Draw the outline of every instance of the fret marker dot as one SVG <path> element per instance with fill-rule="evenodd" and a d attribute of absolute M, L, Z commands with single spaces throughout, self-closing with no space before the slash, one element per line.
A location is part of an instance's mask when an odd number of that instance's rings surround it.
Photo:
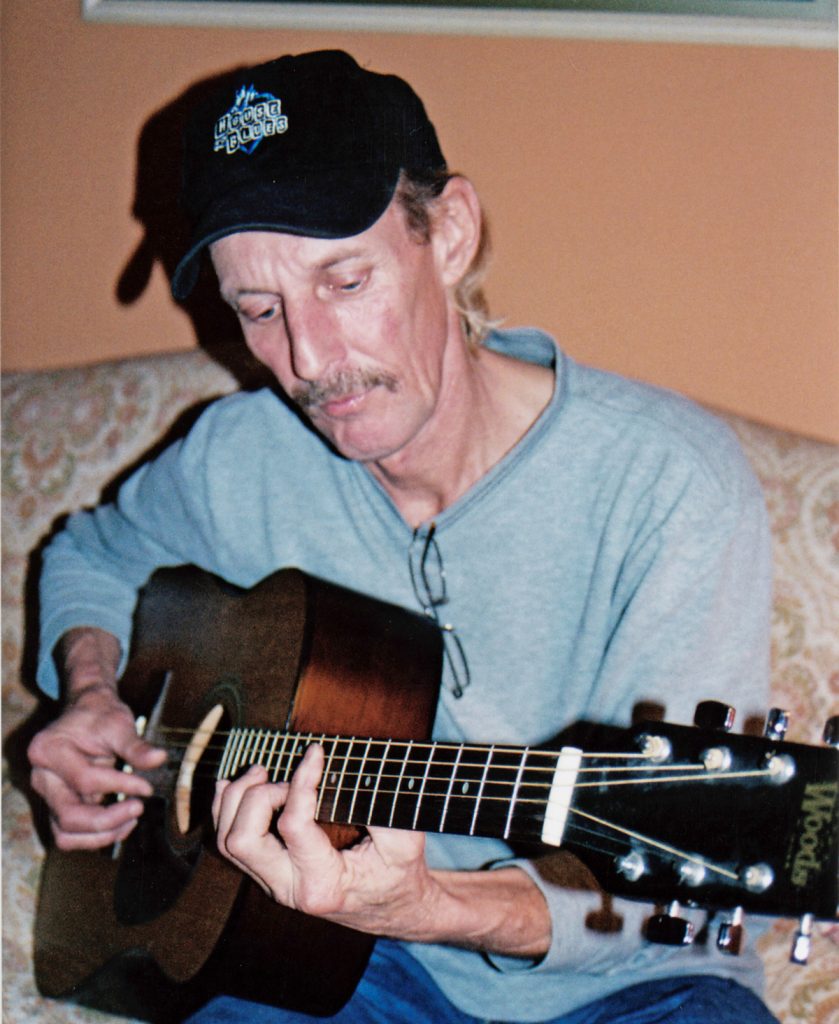
<path fill-rule="evenodd" d="M 469 789 L 469 783 L 465 781 L 462 785 L 461 790 L 462 794 L 465 795 L 468 793 Z"/>
<path fill-rule="evenodd" d="M 372 777 L 369 776 L 365 777 L 364 785 L 368 788 L 371 784 L 371 778 Z"/>
<path fill-rule="evenodd" d="M 410 778 L 408 783 L 408 787 L 409 789 L 413 789 L 414 785 L 414 779 Z"/>

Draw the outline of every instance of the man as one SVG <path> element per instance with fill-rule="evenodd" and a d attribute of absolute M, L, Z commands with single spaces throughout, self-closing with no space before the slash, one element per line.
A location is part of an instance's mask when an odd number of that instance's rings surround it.
<path fill-rule="evenodd" d="M 135 736 L 131 714 L 115 694 L 137 590 L 157 566 L 194 563 L 244 587 L 287 565 L 436 617 L 446 640 L 446 659 L 434 736 L 459 740 L 540 744 L 578 720 L 627 725 L 638 704 L 659 703 L 671 719 L 689 721 L 696 700 L 721 697 L 752 713 L 761 705 L 767 676 L 768 542 L 760 491 L 734 441 L 720 425 L 677 397 L 577 366 L 539 331 L 490 331 L 480 283 L 486 247 L 481 210 L 472 184 L 448 170 L 423 106 L 404 81 L 363 71 L 344 53 L 325 52 L 285 58 L 242 72 L 228 92 L 197 113 L 187 134 L 185 196 L 194 242 L 173 276 L 176 297 L 190 292 L 202 254 L 208 251 L 224 298 L 237 314 L 248 348 L 268 367 L 302 419 L 270 389 L 214 404 L 185 439 L 133 476 L 115 506 L 74 517 L 45 555 L 41 685 L 56 694 L 62 676 L 66 710 L 32 745 L 33 784 L 50 805 L 56 842 L 63 848 L 94 848 L 122 839 L 133 829 L 149 789 L 140 772 L 159 764 L 163 754 Z M 338 1021 L 431 1021 L 772 1021 L 749 987 L 760 985 L 754 952 L 733 960 L 707 945 L 675 949 L 650 945 L 641 932 L 650 907 L 615 899 L 619 927 L 605 934 L 590 927 L 601 896 L 559 884 L 554 859 L 520 860 L 499 840 L 431 836 L 378 828 L 351 850 L 335 852 L 313 820 L 324 752 L 313 744 L 290 784 L 269 782 L 260 767 L 218 787 L 213 810 L 220 850 L 281 903 L 381 936 L 364 979 Z M 302 1017 L 222 997 L 197 1015 L 195 1021 L 290 1021 Z M 127 799 L 103 806 L 102 796 L 117 791 Z M 114 768 L 118 758 L 136 769 L 128 777 Z"/>

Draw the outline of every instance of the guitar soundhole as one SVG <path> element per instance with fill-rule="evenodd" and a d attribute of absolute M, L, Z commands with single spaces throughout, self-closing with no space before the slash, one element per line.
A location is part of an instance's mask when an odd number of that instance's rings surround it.
<path fill-rule="evenodd" d="M 147 800 L 145 810 L 134 830 L 121 846 L 114 890 L 114 909 L 117 919 L 124 925 L 140 925 L 154 920 L 174 906 L 191 878 L 201 858 L 205 840 L 212 840 L 211 810 L 220 743 L 215 738 L 221 729 L 229 729 L 229 720 L 222 705 L 217 705 L 207 713 L 194 731 L 184 738 L 183 753 L 169 772 L 169 783 L 159 788 L 157 794 Z"/>

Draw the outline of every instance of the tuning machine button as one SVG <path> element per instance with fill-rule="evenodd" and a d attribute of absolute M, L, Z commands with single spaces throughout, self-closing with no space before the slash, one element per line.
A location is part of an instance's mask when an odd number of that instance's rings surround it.
<path fill-rule="evenodd" d="M 718 949 L 726 954 L 735 956 L 740 954 L 744 935 L 743 918 L 743 908 L 738 906 L 734 908 L 729 919 L 721 923 L 718 933 L 717 942 Z"/>
<path fill-rule="evenodd" d="M 839 749 L 839 715 L 829 717 L 826 723 L 823 734 L 823 742 L 829 746 Z"/>
<path fill-rule="evenodd" d="M 780 741 L 784 739 L 789 726 L 789 713 L 785 710 L 777 707 L 769 709 L 764 728 L 764 736 L 769 739 L 775 741 Z"/>
<path fill-rule="evenodd" d="M 696 706 L 694 714 L 694 724 L 701 729 L 729 732 L 733 726 L 736 713 L 733 707 L 722 702 L 711 700 L 699 702 Z"/>
<path fill-rule="evenodd" d="M 694 938 L 694 927 L 690 921 L 680 916 L 680 904 L 675 901 L 668 905 L 666 913 L 654 915 L 648 919 L 646 926 L 646 938 L 653 943 L 675 946 L 679 946 L 691 944 Z"/>
<path fill-rule="evenodd" d="M 800 920 L 798 928 L 794 935 L 790 956 L 790 961 L 796 964 L 803 965 L 807 963 L 811 948 L 812 934 L 814 919 L 813 914 L 804 914 Z"/>
<path fill-rule="evenodd" d="M 638 741 L 642 754 L 651 761 L 657 764 L 662 764 L 668 761 L 672 758 L 672 745 L 669 739 L 665 736 L 645 733 L 638 737 Z"/>
<path fill-rule="evenodd" d="M 638 881 L 647 871 L 647 864 L 645 859 L 641 853 L 637 850 L 633 850 L 618 859 L 616 867 L 619 873 L 632 882 Z"/>

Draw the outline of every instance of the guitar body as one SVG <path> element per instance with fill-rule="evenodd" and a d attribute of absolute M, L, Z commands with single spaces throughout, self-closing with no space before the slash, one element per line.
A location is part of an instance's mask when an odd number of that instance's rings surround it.
<path fill-rule="evenodd" d="M 278 906 L 216 852 L 209 810 L 214 778 L 201 779 L 200 756 L 189 798 L 189 821 L 185 824 L 176 813 L 177 768 L 161 770 L 139 826 L 119 848 L 93 852 L 49 851 L 43 871 L 35 934 L 35 974 L 40 992 L 157 1022 L 177 1021 L 215 994 L 224 993 L 322 1015 L 335 1014 L 353 991 L 372 950 L 373 938 Z M 429 735 L 436 707 L 442 654 L 439 631 L 425 618 L 286 569 L 245 592 L 197 569 L 159 570 L 142 593 L 137 612 L 131 658 L 121 684 L 122 696 L 137 714 L 149 719 L 148 739 L 177 730 L 188 740 L 215 707 L 221 718 L 217 729 L 283 727 L 301 732 L 422 739 Z M 350 844 L 361 834 L 356 826 L 326 825 L 337 848 Z"/>

